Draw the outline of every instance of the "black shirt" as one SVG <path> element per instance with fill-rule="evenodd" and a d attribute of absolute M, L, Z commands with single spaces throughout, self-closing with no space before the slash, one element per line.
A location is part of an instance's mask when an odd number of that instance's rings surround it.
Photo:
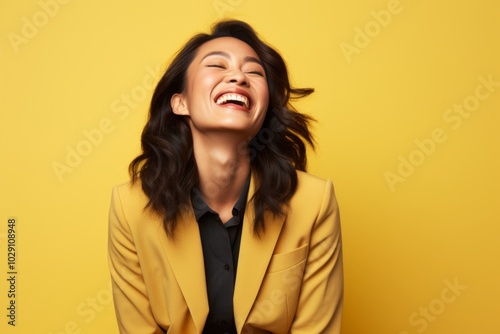
<path fill-rule="evenodd" d="M 192 200 L 195 217 L 198 221 L 203 251 L 209 310 L 203 334 L 236 334 L 233 306 L 233 297 L 237 265 L 241 238 L 243 218 L 245 209 L 250 178 L 249 176 L 232 211 L 233 216 L 224 224 L 221 220 L 218 213 L 211 209 L 204 200 L 198 188 L 194 188 L 192 194 Z"/>

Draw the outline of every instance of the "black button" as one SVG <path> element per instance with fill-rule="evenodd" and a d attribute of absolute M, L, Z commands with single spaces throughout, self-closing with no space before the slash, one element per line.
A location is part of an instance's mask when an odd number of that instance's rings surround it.
<path fill-rule="evenodd" d="M 227 322 L 225 321 L 221 321 L 221 325 L 223 326 L 227 326 Z"/>
<path fill-rule="evenodd" d="M 239 212 L 238 211 L 236 208 L 233 208 L 232 211 L 232 215 L 234 216 L 238 215 Z"/>
<path fill-rule="evenodd" d="M 228 271 L 230 270 L 230 266 L 227 264 L 225 264 L 224 267 L 225 270 Z"/>

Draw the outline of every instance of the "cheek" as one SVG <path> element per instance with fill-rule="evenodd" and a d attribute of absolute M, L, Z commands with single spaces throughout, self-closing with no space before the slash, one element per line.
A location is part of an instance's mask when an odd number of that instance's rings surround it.
<path fill-rule="evenodd" d="M 260 92 L 259 96 L 261 97 L 261 101 L 262 103 L 266 108 L 267 109 L 269 102 L 269 90 L 267 84 L 263 84 L 261 88 L 259 94 Z"/>
<path fill-rule="evenodd" d="M 259 89 L 258 93 L 259 95 L 259 102 L 261 111 L 258 117 L 260 118 L 260 122 L 264 123 L 263 122 L 266 115 L 267 111 L 269 107 L 269 93 L 267 85 L 262 85 Z"/>
<path fill-rule="evenodd" d="M 195 97 L 209 97 L 213 89 L 216 85 L 218 81 L 216 77 L 212 75 L 208 75 L 201 73 L 196 74 L 198 75 L 194 75 L 190 78 L 188 95 Z"/>
<path fill-rule="evenodd" d="M 269 92 L 267 87 L 266 85 L 265 94 L 265 101 L 267 107 L 269 103 Z"/>
<path fill-rule="evenodd" d="M 200 75 L 198 78 L 198 80 L 199 86 L 203 88 L 204 89 L 208 89 L 210 90 L 214 88 L 216 84 L 220 81 L 215 75 Z"/>

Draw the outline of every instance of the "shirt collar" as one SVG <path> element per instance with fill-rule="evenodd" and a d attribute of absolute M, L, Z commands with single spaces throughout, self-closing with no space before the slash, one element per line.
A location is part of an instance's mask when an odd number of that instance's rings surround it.
<path fill-rule="evenodd" d="M 217 214 L 217 212 L 211 209 L 203 198 L 201 192 L 197 186 L 194 186 L 192 190 L 191 195 L 192 205 L 196 220 L 198 221 L 205 213 L 209 212 Z M 250 172 L 240 194 L 238 199 L 233 208 L 233 216 L 235 216 L 243 212 L 244 212 L 247 200 L 247 196 L 249 188 L 250 182 Z"/>

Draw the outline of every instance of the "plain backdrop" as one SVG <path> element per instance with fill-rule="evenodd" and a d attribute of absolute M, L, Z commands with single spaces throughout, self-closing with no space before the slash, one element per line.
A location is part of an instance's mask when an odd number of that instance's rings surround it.
<path fill-rule="evenodd" d="M 0 311 L 0 333 L 117 333 L 107 263 L 107 218 L 112 185 L 128 181 L 127 165 L 140 151 L 140 134 L 145 123 L 152 90 L 172 56 L 195 32 L 206 32 L 215 21 L 225 17 L 246 20 L 286 58 L 294 86 L 315 88 L 317 92 L 295 106 L 318 120 L 313 128 L 319 148 L 309 156 L 309 172 L 333 180 L 341 209 L 345 268 L 345 298 L 343 334 L 494 333 L 500 326 L 500 251 L 499 247 L 500 167 L 500 37 L 499 3 L 492 0 L 465 1 L 383 0 L 344 1 L 190 0 L 182 1 L 0 0 Z M 16 327 L 8 325 L 7 220 L 16 218 Z"/>

